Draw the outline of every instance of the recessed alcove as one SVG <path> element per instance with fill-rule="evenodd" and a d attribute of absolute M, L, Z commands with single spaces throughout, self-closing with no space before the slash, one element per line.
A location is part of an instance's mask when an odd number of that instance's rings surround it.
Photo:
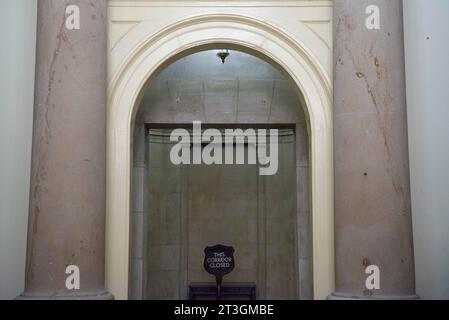
<path fill-rule="evenodd" d="M 217 244 L 232 245 L 235 249 L 236 269 L 224 280 L 231 282 L 251 282 L 257 285 L 257 299 L 313 299 L 309 191 L 309 140 L 302 96 L 288 78 L 274 66 L 250 54 L 232 50 L 224 65 L 217 56 L 217 50 L 208 50 L 186 56 L 165 67 L 148 84 L 135 119 L 133 146 L 132 212 L 130 272 L 130 299 L 184 299 L 188 297 L 188 285 L 193 282 L 213 282 L 214 278 L 203 270 L 204 247 Z M 270 128 L 279 130 L 279 170 L 274 176 L 260 176 L 257 165 L 173 165 L 169 158 L 174 142 L 169 141 L 172 129 L 191 126 L 192 121 L 201 121 L 206 127 L 254 129 Z"/>

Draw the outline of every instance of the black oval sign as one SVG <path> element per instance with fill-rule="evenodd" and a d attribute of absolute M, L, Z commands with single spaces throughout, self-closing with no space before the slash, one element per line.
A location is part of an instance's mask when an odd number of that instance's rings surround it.
<path fill-rule="evenodd" d="M 204 251 L 205 253 L 204 267 L 207 272 L 218 277 L 222 277 L 230 273 L 234 270 L 235 265 L 234 256 L 234 248 L 222 245 L 218 245 L 210 247 L 206 247 Z"/>

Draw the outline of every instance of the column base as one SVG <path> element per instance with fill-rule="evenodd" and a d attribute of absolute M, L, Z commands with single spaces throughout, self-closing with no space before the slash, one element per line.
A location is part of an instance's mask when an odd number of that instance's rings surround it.
<path fill-rule="evenodd" d="M 372 297 L 353 295 L 335 292 L 333 293 L 327 297 L 327 300 L 418 300 L 421 298 L 417 295 L 382 295 L 370 296 Z"/>
<path fill-rule="evenodd" d="M 40 292 L 34 293 L 29 293 L 25 292 L 16 298 L 16 300 L 114 300 L 114 296 L 106 291 L 97 291 L 95 292 L 86 292 L 64 293 L 43 293 L 45 292 L 39 293 Z"/>

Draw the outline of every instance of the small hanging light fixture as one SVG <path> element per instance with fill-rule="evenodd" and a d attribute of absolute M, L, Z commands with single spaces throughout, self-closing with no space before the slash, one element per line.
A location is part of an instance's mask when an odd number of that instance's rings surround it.
<path fill-rule="evenodd" d="M 220 50 L 217 54 L 217 55 L 221 60 L 223 64 L 224 64 L 226 60 L 229 56 L 230 54 L 228 49 L 222 49 L 224 50 Z"/>

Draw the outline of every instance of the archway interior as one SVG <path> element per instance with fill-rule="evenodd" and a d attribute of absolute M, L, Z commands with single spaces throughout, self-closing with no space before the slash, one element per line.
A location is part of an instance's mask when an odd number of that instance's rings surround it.
<path fill-rule="evenodd" d="M 218 50 L 206 50 L 185 56 L 166 65 L 147 85 L 135 119 L 133 147 L 133 191 L 132 236 L 130 270 L 130 297 L 134 299 L 186 299 L 189 294 L 189 286 L 200 283 L 213 282 L 214 278 L 203 271 L 204 247 L 217 244 L 232 245 L 235 249 L 236 268 L 224 281 L 237 284 L 252 283 L 256 285 L 258 299 L 309 299 L 313 297 L 311 266 L 310 212 L 305 204 L 309 196 L 309 142 L 302 100 L 291 81 L 274 66 L 248 53 L 231 50 L 224 64 L 217 56 Z M 222 131 L 227 128 L 279 129 L 279 152 L 277 173 L 271 176 L 260 176 L 259 165 L 174 165 L 170 160 L 170 151 L 175 143 L 170 141 L 170 134 L 174 129 L 191 126 L 193 121 L 200 121 L 207 127 L 216 127 Z"/>

